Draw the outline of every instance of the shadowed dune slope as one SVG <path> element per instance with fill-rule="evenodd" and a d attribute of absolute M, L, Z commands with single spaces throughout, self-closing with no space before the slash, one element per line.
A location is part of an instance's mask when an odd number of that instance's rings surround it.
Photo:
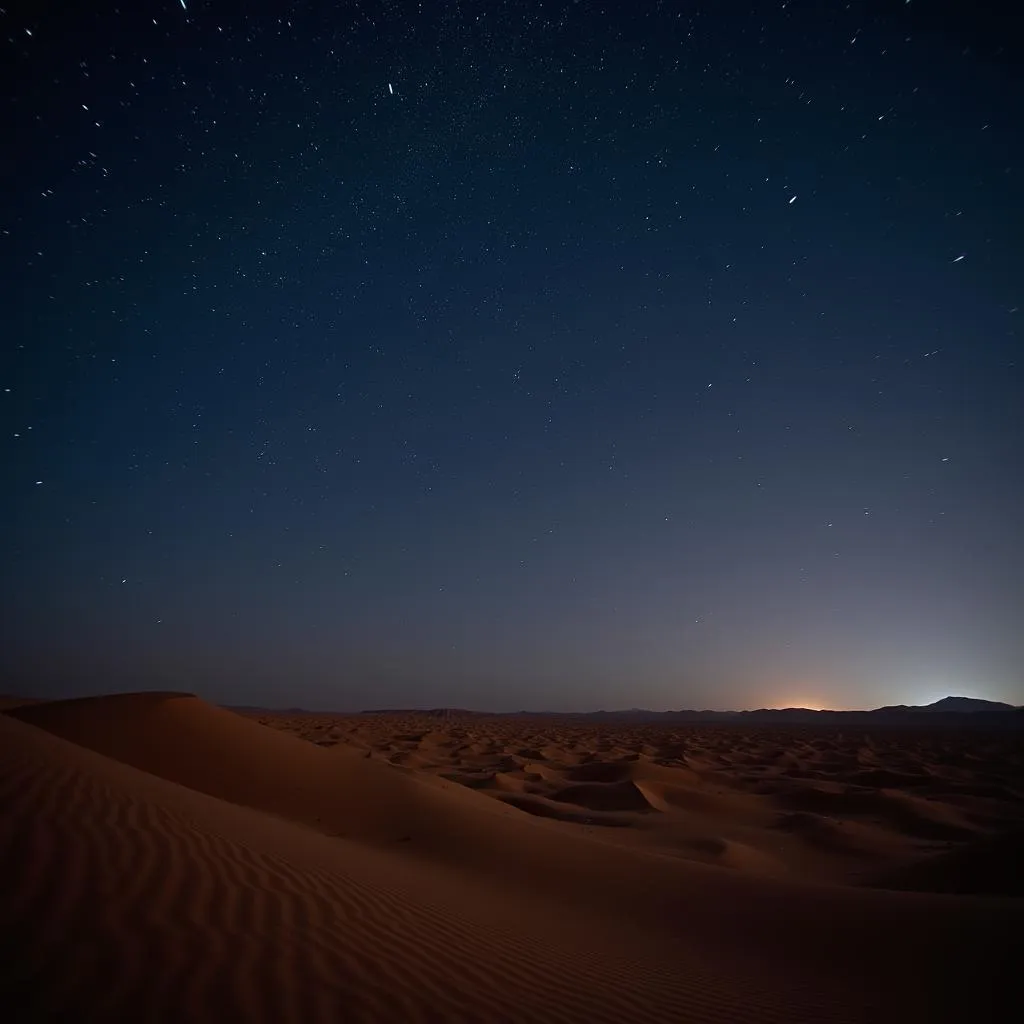
<path fill-rule="evenodd" d="M 4 878 L 16 880 L 18 935 L 24 938 L 23 985 L 47 964 L 72 973 L 54 1000 L 95 998 L 121 1012 L 77 1019 L 244 1020 L 326 1020 L 352 991 L 351 1020 L 943 1020 L 970 1013 L 974 993 L 1006 990 L 1006 948 L 1000 937 L 1024 924 L 1024 905 L 1003 901 L 804 885 L 733 873 L 572 835 L 471 790 L 437 779 L 420 779 L 384 763 L 321 748 L 180 694 L 136 694 L 19 708 L 0 719 L 4 817 L 16 825 L 3 852 Z M 189 1001 L 188 1012 L 130 1016 L 132 1000 L 156 1007 L 160 998 Z M 121 978 L 101 1000 L 89 977 Z"/>
<path fill-rule="evenodd" d="M 916 862 L 873 875 L 869 880 L 872 885 L 888 889 L 959 894 L 1008 894 L 1018 898 L 1024 897 L 1024 832 L 1017 831 L 994 837 L 987 837 L 965 847 L 938 854 Z"/>

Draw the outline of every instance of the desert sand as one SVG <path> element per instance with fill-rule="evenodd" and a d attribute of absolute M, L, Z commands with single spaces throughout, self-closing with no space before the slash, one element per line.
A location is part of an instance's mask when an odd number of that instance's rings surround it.
<path fill-rule="evenodd" d="M 700 726 L 691 728 L 580 726 L 557 720 L 421 715 L 340 716 L 234 713 L 187 694 L 142 693 L 8 706 L 0 721 L 4 935 L 14 953 L 0 969 L 3 1004 L 25 1021 L 310 1022 L 732 1022 L 1004 1020 L 1023 1008 L 1009 971 L 1017 965 L 1024 917 L 1024 786 L 1018 736 Z"/>

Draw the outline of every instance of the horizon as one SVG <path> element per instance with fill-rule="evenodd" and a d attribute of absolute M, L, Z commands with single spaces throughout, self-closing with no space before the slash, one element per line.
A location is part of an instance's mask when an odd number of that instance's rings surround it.
<path fill-rule="evenodd" d="M 894 699 L 869 707 L 850 708 L 816 707 L 805 704 L 770 704 L 741 708 L 736 707 L 716 708 L 683 705 L 661 708 L 640 706 L 596 707 L 570 709 L 553 707 L 541 708 L 518 707 L 501 710 L 496 709 L 428 702 L 406 705 L 371 705 L 348 708 L 338 706 L 312 706 L 301 704 L 285 704 L 271 705 L 240 700 L 220 701 L 201 691 L 158 686 L 129 689 L 91 691 L 86 693 L 38 695 L 31 697 L 9 690 L 0 693 L 0 698 L 17 700 L 32 699 L 51 701 L 83 699 L 133 693 L 172 693 L 184 696 L 194 696 L 211 704 L 229 709 L 277 712 L 302 712 L 345 715 L 406 712 L 411 714 L 441 711 L 463 712 L 475 715 L 513 716 L 519 714 L 535 716 L 564 716 L 606 714 L 610 715 L 636 713 L 663 714 L 685 713 L 744 714 L 759 712 L 811 711 L 818 713 L 865 713 L 893 707 L 927 707 L 945 700 L 974 700 L 1020 708 L 1024 705 L 976 695 L 948 694 L 920 703 Z"/>
<path fill-rule="evenodd" d="M 0 482 L 11 512 L 0 543 L 8 640 L 0 649 L 0 676 L 34 689 L 126 687 L 141 679 L 265 705 L 373 704 L 511 707 L 870 707 L 967 691 L 1017 705 L 1024 697 L 1024 572 L 1021 338 L 1024 196 L 1012 171 L 1024 167 L 1024 81 L 1007 59 L 999 17 L 972 8 L 953 19 L 927 3 L 893 4 L 869 17 L 859 6 L 718 5 L 698 14 L 670 6 L 489 5 L 486 11 L 429 3 L 374 20 L 346 4 L 330 15 L 257 3 L 235 16 L 212 4 L 165 11 L 87 4 L 12 22 L 4 40 L 8 132 L 16 144 L 0 189 L 3 272 L 14 300 L 0 368 Z"/>
<path fill-rule="evenodd" d="M 804 704 L 772 704 L 746 708 L 713 708 L 682 705 L 663 708 L 638 706 L 578 708 L 573 710 L 562 708 L 530 708 L 524 707 L 502 711 L 476 707 L 426 703 L 408 706 L 396 705 L 369 706 L 352 710 L 344 710 L 337 708 L 317 708 L 294 705 L 276 707 L 238 703 L 235 707 L 275 711 L 299 710 L 320 713 L 334 712 L 342 714 L 407 711 L 411 713 L 443 710 L 485 715 L 565 715 L 620 714 L 634 712 L 665 714 L 684 712 L 723 714 L 740 714 L 758 711 L 809 711 L 829 713 L 869 712 L 888 707 L 925 707 L 944 700 L 978 700 L 1015 707 L 1024 706 L 985 697 L 970 697 L 964 694 L 948 694 L 931 701 L 918 704 L 907 701 L 893 700 L 877 706 L 854 708 L 814 707 Z"/>
<path fill-rule="evenodd" d="M 878 706 L 855 708 L 814 707 L 807 705 L 767 705 L 745 708 L 710 708 L 681 705 L 677 707 L 657 708 L 636 706 L 565 709 L 561 708 L 519 708 L 501 711 L 475 707 L 425 703 L 420 705 L 371 706 L 350 710 L 335 708 L 317 708 L 294 705 L 276 707 L 238 703 L 234 707 L 274 711 L 296 710 L 323 713 L 347 714 L 381 712 L 397 712 L 460 711 L 483 715 L 564 715 L 621 714 L 635 712 L 666 714 L 685 712 L 724 714 L 740 714 L 761 711 L 809 711 L 825 713 L 871 712 L 886 707 L 925 707 L 943 700 L 954 699 L 978 700 L 1015 707 L 1024 706 L 991 698 L 969 697 L 963 694 L 949 694 L 922 704 L 896 700 Z"/>

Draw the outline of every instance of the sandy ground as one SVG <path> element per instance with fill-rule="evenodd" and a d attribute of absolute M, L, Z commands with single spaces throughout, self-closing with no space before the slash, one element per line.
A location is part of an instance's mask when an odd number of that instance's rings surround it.
<path fill-rule="evenodd" d="M 1018 737 L 707 726 L 692 729 L 587 727 L 534 719 L 236 714 L 187 695 L 146 693 L 14 706 L 0 716 L 0 872 L 5 884 L 4 935 L 16 953 L 0 964 L 3 1003 L 25 1021 L 729 1022 L 1006 1020 L 1024 1008 L 1009 971 L 1019 963 L 1024 907 L 1021 880 L 1024 785 Z"/>

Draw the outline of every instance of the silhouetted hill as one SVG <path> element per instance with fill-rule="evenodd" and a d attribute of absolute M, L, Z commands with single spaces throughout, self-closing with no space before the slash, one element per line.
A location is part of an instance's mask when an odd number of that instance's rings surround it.
<path fill-rule="evenodd" d="M 949 696 L 918 709 L 927 712 L 986 713 L 1012 711 L 1017 710 L 1014 706 L 1006 703 L 966 697 Z"/>

